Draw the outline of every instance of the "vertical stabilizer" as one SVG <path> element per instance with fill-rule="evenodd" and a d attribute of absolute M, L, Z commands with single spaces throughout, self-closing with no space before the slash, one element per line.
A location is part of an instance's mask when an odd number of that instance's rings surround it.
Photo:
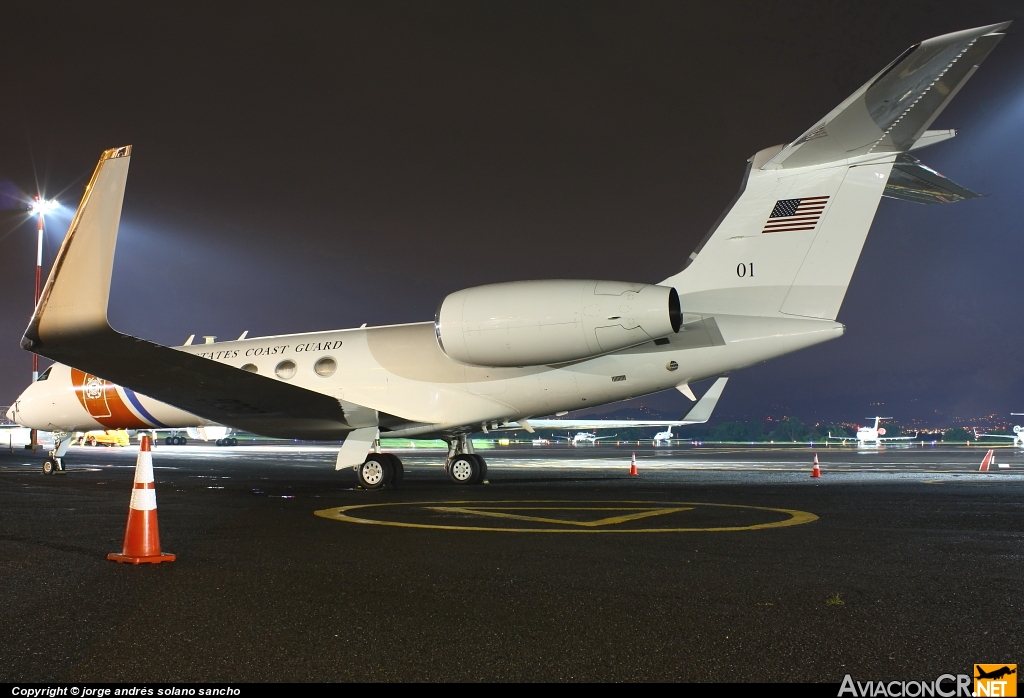
<path fill-rule="evenodd" d="M 908 151 L 950 138 L 955 134 L 927 129 L 1002 37 L 1003 23 L 935 37 L 912 47 L 792 143 L 762 150 L 751 158 L 739 196 L 692 255 L 685 270 L 661 283 L 676 287 L 684 312 L 836 319 L 882 195 L 913 189 L 914 200 L 926 199 L 930 203 L 952 202 L 975 196 L 969 190 L 937 180 L 943 187 L 939 194 L 907 185 Z M 900 182 L 890 183 L 898 157 L 902 168 L 895 173 Z"/>

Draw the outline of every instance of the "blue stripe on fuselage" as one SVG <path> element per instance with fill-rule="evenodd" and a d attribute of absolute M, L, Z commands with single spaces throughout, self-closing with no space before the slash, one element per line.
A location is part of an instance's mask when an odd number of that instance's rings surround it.
<path fill-rule="evenodd" d="M 143 417 L 152 423 L 155 427 L 164 427 L 166 426 L 154 418 L 142 405 L 140 401 L 134 392 L 127 388 L 122 388 L 125 394 L 134 407 L 138 410 Z"/>

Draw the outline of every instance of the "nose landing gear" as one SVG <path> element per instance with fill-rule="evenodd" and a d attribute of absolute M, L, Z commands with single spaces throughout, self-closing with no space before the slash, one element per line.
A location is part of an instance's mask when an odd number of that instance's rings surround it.
<path fill-rule="evenodd" d="M 44 475 L 50 475 L 59 472 L 65 472 L 64 458 L 73 439 L 73 434 L 62 432 L 54 432 L 54 449 L 49 452 L 47 457 L 42 466 L 42 471 Z"/>

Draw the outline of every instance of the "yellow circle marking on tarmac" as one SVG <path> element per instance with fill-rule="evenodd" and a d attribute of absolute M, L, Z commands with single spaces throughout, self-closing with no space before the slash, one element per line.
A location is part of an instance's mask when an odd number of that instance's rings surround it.
<path fill-rule="evenodd" d="M 352 523 L 420 529 L 525 533 L 668 533 L 745 531 L 794 526 L 809 523 L 818 519 L 817 515 L 803 511 L 779 508 L 699 502 L 600 501 L 550 500 L 510 500 L 496 501 L 402 502 L 352 505 L 315 511 L 315 516 Z M 698 507 L 712 507 L 751 510 L 783 514 L 789 517 L 778 521 L 739 526 L 640 528 L 601 528 L 632 521 L 694 510 Z M 477 516 L 536 523 L 558 524 L 560 528 L 522 528 L 458 525 L 431 524 L 373 519 L 352 515 L 356 510 L 383 509 L 389 507 L 419 507 L 434 512 Z M 587 521 L 564 520 L 547 515 L 538 516 L 521 513 L 526 511 L 537 512 L 563 511 L 623 512 L 618 515 Z"/>

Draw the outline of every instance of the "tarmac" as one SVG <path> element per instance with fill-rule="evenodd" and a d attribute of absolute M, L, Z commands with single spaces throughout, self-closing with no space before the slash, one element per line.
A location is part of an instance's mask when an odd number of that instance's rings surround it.
<path fill-rule="evenodd" d="M 64 474 L 42 476 L 40 453 L 0 450 L 0 682 L 164 681 L 765 681 L 932 680 L 944 673 L 971 673 L 973 663 L 1024 660 L 1024 640 L 1018 625 L 1024 598 L 1024 452 L 998 447 L 995 462 L 1009 467 L 976 472 L 987 448 L 935 446 L 898 448 L 693 446 L 506 447 L 486 450 L 489 484 L 465 487 L 447 481 L 438 450 L 398 450 L 407 470 L 400 490 L 358 490 L 353 470 L 334 471 L 335 446 L 267 445 L 158 447 L 154 449 L 161 541 L 178 561 L 156 566 L 119 565 L 104 558 L 121 547 L 137 449 L 72 447 Z M 813 453 L 821 460 L 823 478 L 809 478 Z M 640 476 L 628 476 L 630 454 L 636 451 Z"/>

